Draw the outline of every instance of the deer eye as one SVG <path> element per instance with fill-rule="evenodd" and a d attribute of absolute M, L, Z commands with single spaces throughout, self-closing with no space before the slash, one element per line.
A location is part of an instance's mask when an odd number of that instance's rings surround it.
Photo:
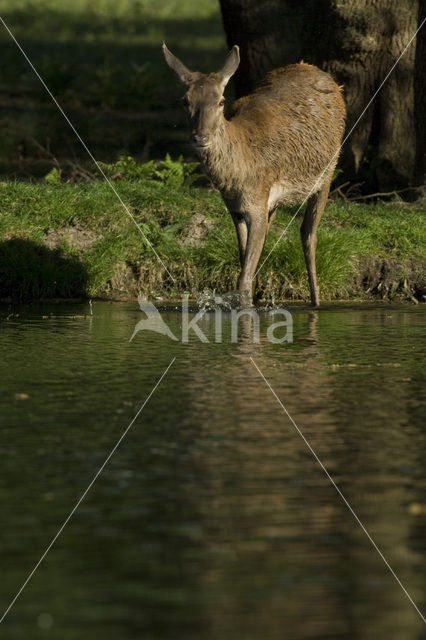
<path fill-rule="evenodd" d="M 225 102 L 225 98 L 222 97 L 219 102 L 219 106 L 221 107 L 224 106 Z"/>

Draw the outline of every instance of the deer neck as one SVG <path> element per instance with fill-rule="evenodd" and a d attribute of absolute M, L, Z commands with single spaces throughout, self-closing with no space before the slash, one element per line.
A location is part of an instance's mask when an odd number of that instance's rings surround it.
<path fill-rule="evenodd" d="M 216 188 L 224 195 L 233 194 L 238 188 L 238 183 L 241 181 L 242 165 L 240 161 L 241 147 L 234 124 L 226 119 L 222 116 L 219 124 L 211 139 L 211 144 L 204 149 L 199 150 L 200 159 L 204 170 Z"/>

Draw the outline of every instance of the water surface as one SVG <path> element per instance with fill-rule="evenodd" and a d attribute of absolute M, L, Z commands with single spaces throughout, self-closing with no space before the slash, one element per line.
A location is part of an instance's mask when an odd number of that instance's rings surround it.
<path fill-rule="evenodd" d="M 91 318 L 86 305 L 41 305 L 1 310 L 0 339 L 1 460 L 0 603 L 4 611 L 173 358 L 172 366 L 0 627 L 6 638 L 73 640 L 84 638 L 199 640 L 269 640 L 370 639 L 410 640 L 426 638 L 424 623 L 343 502 L 253 364 L 252 357 L 349 502 L 422 612 L 426 612 L 426 460 L 424 347 L 425 307 L 332 305 L 316 313 L 303 306 L 293 306 L 294 344 L 269 344 L 265 334 L 270 318 L 262 313 L 260 343 L 252 344 L 249 330 L 242 331 L 238 344 L 226 340 L 230 314 L 224 314 L 224 343 L 214 343 L 214 313 L 207 314 L 199 324 L 211 342 L 203 344 L 191 333 L 188 345 L 145 330 L 128 342 L 141 315 L 137 304 L 95 303 Z M 181 314 L 170 309 L 161 315 L 176 336 L 181 332 Z"/>

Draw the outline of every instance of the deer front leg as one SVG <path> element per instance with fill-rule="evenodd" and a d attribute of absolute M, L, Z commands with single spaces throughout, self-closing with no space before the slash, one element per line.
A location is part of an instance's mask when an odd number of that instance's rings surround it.
<path fill-rule="evenodd" d="M 251 306 L 253 298 L 254 289 L 255 285 L 254 278 L 265 240 L 268 226 L 268 220 L 267 211 L 263 212 L 247 213 L 244 215 L 247 227 L 247 240 L 245 253 L 241 271 L 238 282 L 238 286 L 240 297 L 240 304 L 243 306 Z"/>
<path fill-rule="evenodd" d="M 330 181 L 327 181 L 320 190 L 309 198 L 301 228 L 301 236 L 303 248 L 308 274 L 312 305 L 315 307 L 319 306 L 319 290 L 317 282 L 316 267 L 316 259 L 317 229 L 319 224 L 326 204 L 330 186 Z"/>
<path fill-rule="evenodd" d="M 247 226 L 246 221 L 244 217 L 241 213 L 237 212 L 231 211 L 231 215 L 235 226 L 238 240 L 240 264 L 243 268 L 246 249 L 247 241 Z"/>

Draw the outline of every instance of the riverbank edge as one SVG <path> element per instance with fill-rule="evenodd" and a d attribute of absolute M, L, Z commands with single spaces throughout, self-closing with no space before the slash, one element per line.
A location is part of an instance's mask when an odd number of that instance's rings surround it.
<path fill-rule="evenodd" d="M 327 296 L 327 290 L 321 290 L 321 303 L 340 302 L 409 302 L 415 304 L 426 301 L 426 261 L 419 258 L 400 259 L 385 257 L 378 255 L 361 255 L 353 270 L 350 287 L 351 295 L 337 295 Z M 142 270 L 143 264 L 129 260 L 117 263 L 113 276 L 93 293 L 89 291 L 77 296 L 73 294 L 49 297 L 41 289 L 34 295 L 16 295 L 0 296 L 0 303 L 5 304 L 20 302 L 83 302 L 89 300 L 129 302 L 137 301 L 139 296 L 161 304 L 172 305 L 181 301 L 183 295 L 187 295 L 190 301 L 196 301 L 202 291 L 188 291 L 185 286 L 175 282 L 174 291 L 171 295 L 169 283 L 162 289 L 157 287 L 150 292 L 138 275 Z M 259 302 L 265 302 L 272 298 L 277 303 L 309 303 L 309 297 L 297 295 L 293 296 L 276 296 L 272 293 L 267 299 L 260 295 Z M 63 249 L 60 242 L 53 244 L 49 241 L 40 244 L 40 248 L 48 248 L 53 254 L 62 255 Z M 84 261 L 84 251 L 78 243 L 70 245 L 71 253 L 77 250 Z M 204 292 L 223 293 L 222 289 L 205 287 Z M 65 228 L 58 231 L 58 237 L 62 236 L 60 231 L 67 232 Z"/>
<path fill-rule="evenodd" d="M 204 291 L 218 294 L 235 289 L 239 268 L 236 236 L 231 218 L 225 211 L 219 195 L 213 191 L 196 187 L 175 186 L 149 179 L 142 181 L 117 181 L 117 187 L 132 217 L 127 216 L 106 183 L 45 185 L 13 182 L 2 183 L 2 204 L 0 208 L 0 299 L 4 302 L 63 299 L 89 299 L 133 301 L 140 295 L 149 300 L 170 301 L 179 300 L 184 293 L 194 300 Z M 318 234 L 317 263 L 322 302 L 339 300 L 368 301 L 377 300 L 422 302 L 426 300 L 426 243 L 425 210 L 381 203 L 374 205 L 360 205 L 339 201 L 329 201 Z M 261 301 L 309 301 L 309 290 L 299 232 L 300 219 L 292 222 L 296 208 L 279 210 L 265 247 L 264 256 L 274 249 L 260 272 L 258 292 Z M 285 236 L 277 243 L 284 230 Z"/>

